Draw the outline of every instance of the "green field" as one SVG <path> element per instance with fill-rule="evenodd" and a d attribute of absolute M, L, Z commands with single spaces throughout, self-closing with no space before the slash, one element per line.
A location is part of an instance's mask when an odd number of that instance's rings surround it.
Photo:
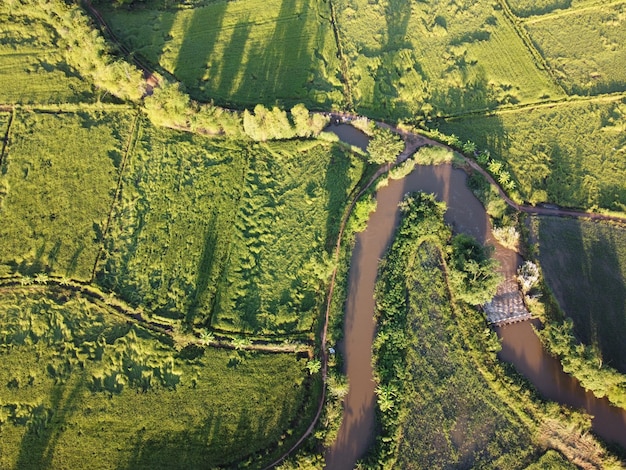
<path fill-rule="evenodd" d="M 526 17 L 538 15 L 543 15 L 551 13 L 558 14 L 568 13 L 576 9 L 592 5 L 613 3 L 615 0 L 530 0 L 506 0 L 514 14 L 520 17 Z"/>
<path fill-rule="evenodd" d="M 532 203 L 548 201 L 566 206 L 590 208 L 604 208 L 619 211 L 626 211 L 626 187 L 623 182 L 626 175 L 626 136 L 624 124 L 626 117 L 626 99 L 616 101 L 565 103 L 554 106 L 500 113 L 490 116 L 459 120 L 442 121 L 439 127 L 442 131 L 455 134 L 463 140 L 472 140 L 482 149 L 488 149 L 495 158 L 504 162 L 509 169 L 523 198 Z"/>
<path fill-rule="evenodd" d="M 0 8 L 0 23 L 2 27 L 0 34 L 0 104 L 9 103 L 59 103 L 93 101 L 93 89 L 90 83 L 85 81 L 68 65 L 63 51 L 59 46 L 57 33 L 50 25 L 40 19 L 29 17 L 19 8 L 10 8 L 4 1 Z"/>
<path fill-rule="evenodd" d="M 531 102 L 561 96 L 563 92 L 550 81 L 548 74 L 538 68 L 536 60 L 526 47 L 500 9 L 487 2 L 475 2 L 471 5 L 450 7 L 443 2 L 424 2 L 410 3 L 390 0 L 374 3 L 363 0 L 338 0 L 337 5 L 338 22 L 344 51 L 349 61 L 349 71 L 356 108 L 365 114 L 393 118 L 409 119 L 418 114 L 452 114 L 497 107 L 499 105 Z"/>
<path fill-rule="evenodd" d="M 559 81 L 569 93 L 583 95 L 626 91 L 626 45 L 624 41 L 626 34 L 626 2 L 620 2 L 607 6 L 599 6 L 578 12 L 574 11 L 570 14 L 549 15 L 525 22 L 525 26 L 537 48 L 546 59 Z"/>
<path fill-rule="evenodd" d="M 12 125 L 10 145 L 2 163 L 0 183 L 5 193 L 0 208 L 0 270 L 3 274 L 18 271 L 24 274 L 43 272 L 84 280 L 89 280 L 102 240 L 102 235 L 113 199 L 125 146 L 133 117 L 127 112 L 100 114 L 45 114 L 23 112 L 18 114 Z"/>
<path fill-rule="evenodd" d="M 159 338 L 70 293 L 32 288 L 28 290 L 3 291 L 0 300 L 0 354 L 4 366 L 0 372 L 0 431 L 2 438 L 1 468 L 83 468 L 87 461 L 89 468 L 213 468 L 219 465 L 232 465 L 251 457 L 255 469 L 261 465 L 252 455 L 289 438 L 288 429 L 300 423 L 295 417 L 309 414 L 305 361 L 288 354 L 268 355 L 192 347 L 177 351 Z"/>
<path fill-rule="evenodd" d="M 192 9 L 159 9 L 159 2 L 131 12 L 123 10 L 103 10 L 116 35 L 131 49 L 153 64 L 157 64 L 183 82 L 194 98 L 241 106 L 253 106 L 258 103 L 271 105 L 277 102 L 287 106 L 302 102 L 312 107 L 326 107 L 342 101 L 342 87 L 339 77 L 339 61 L 330 23 L 328 5 L 318 0 L 274 0 L 270 2 L 259 0 L 209 2 L 206 6 Z"/>
<path fill-rule="evenodd" d="M 599 351 L 604 363 L 626 373 L 626 346 L 623 340 L 623 333 L 626 329 L 626 229 L 604 223 L 543 217 L 539 218 L 538 231 L 540 250 L 539 258 L 546 280 L 566 315 L 574 320 L 574 331 L 579 340 Z"/>

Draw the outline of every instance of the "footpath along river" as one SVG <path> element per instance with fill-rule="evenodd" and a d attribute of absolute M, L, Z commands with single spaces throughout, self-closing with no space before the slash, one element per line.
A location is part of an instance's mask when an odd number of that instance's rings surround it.
<path fill-rule="evenodd" d="M 352 255 L 348 282 L 349 286 L 344 319 L 344 339 L 338 346 L 344 358 L 344 365 L 349 384 L 349 392 L 344 403 L 344 417 L 337 439 L 326 455 L 326 470 L 352 470 L 356 461 L 366 453 L 374 439 L 375 398 L 372 365 L 372 344 L 375 331 L 373 296 L 379 262 L 392 240 L 399 218 L 398 204 L 406 193 L 416 191 L 433 193 L 448 206 L 445 218 L 455 231 L 472 235 L 481 242 L 494 245 L 496 258 L 500 261 L 503 274 L 513 274 L 521 260 L 515 252 L 499 245 L 492 237 L 490 223 L 483 207 L 466 185 L 467 176 L 465 172 L 450 165 L 419 166 L 403 180 L 393 180 L 376 194 L 377 208 L 371 215 L 366 230 L 358 235 Z M 563 372 L 559 362 L 545 351 L 531 327 L 531 321 L 495 328 L 502 342 L 501 359 L 513 364 L 519 372 L 528 378 L 545 398 L 585 410 L 594 417 L 593 430 L 607 441 L 616 442 L 626 449 L 626 411 L 610 405 L 607 399 L 598 399 L 580 387 L 579 382 Z M 344 124 L 327 128 L 346 142 L 365 149 L 368 137 L 351 126 Z"/>

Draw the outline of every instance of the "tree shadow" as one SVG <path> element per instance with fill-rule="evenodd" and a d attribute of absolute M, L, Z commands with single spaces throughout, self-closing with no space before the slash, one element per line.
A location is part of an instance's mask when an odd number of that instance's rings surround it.
<path fill-rule="evenodd" d="M 350 183 L 349 172 L 351 164 L 350 160 L 338 146 L 333 146 L 330 151 L 331 153 L 331 159 L 327 167 L 324 183 L 324 188 L 328 195 L 326 230 L 325 248 L 328 253 L 332 252 L 338 236 L 344 208 L 348 198 L 348 186 Z"/>
<path fill-rule="evenodd" d="M 216 229 L 217 221 L 217 214 L 214 212 L 208 222 L 205 232 L 204 242 L 197 270 L 195 289 L 191 297 L 191 303 L 186 315 L 186 322 L 191 325 L 198 314 L 202 313 L 207 304 L 212 300 L 207 298 L 209 285 L 211 280 L 217 276 L 213 275 L 215 260 L 216 249 L 218 241 L 218 234 Z"/>

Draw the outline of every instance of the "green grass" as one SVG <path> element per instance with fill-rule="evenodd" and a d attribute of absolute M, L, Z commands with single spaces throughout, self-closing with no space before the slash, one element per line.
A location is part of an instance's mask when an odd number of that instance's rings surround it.
<path fill-rule="evenodd" d="M 601 2 L 597 0 L 507 0 L 512 12 L 519 17 L 528 17 L 538 15 L 545 15 L 550 13 L 559 14 L 590 5 L 602 3 L 610 3 L 612 0 L 605 0 Z"/>
<path fill-rule="evenodd" d="M 226 330 L 262 332 L 266 334 L 286 333 L 309 330 L 315 320 L 324 295 L 328 273 L 327 256 L 337 237 L 341 217 L 349 195 L 361 177 L 365 165 L 360 159 L 351 157 L 338 147 L 320 142 L 292 142 L 255 145 L 250 154 L 250 167 L 234 229 L 229 265 L 220 284 L 220 291 L 213 326 Z"/>
<path fill-rule="evenodd" d="M 342 87 L 339 77 L 339 61 L 330 23 L 328 5 L 318 0 L 249 0 L 211 3 L 195 9 L 165 10 L 146 8 L 130 12 L 123 10 L 105 10 L 105 16 L 116 34 L 132 50 L 171 73 L 184 83 L 194 98 L 225 104 L 253 106 L 258 103 L 273 104 L 278 101 L 288 107 L 301 101 L 312 107 L 327 107 L 342 100 Z"/>
<path fill-rule="evenodd" d="M 626 347 L 623 340 L 623 333 L 626 329 L 626 229 L 604 223 L 543 217 L 539 218 L 538 231 L 540 248 L 539 259 L 547 282 L 566 315 L 573 320 L 575 335 L 585 344 L 593 346 L 600 354 L 605 364 L 626 373 Z"/>
<path fill-rule="evenodd" d="M 233 465 L 269 448 L 270 452 L 291 436 L 289 430 L 311 411 L 304 405 L 308 399 L 305 361 L 289 354 L 267 355 L 190 347 L 177 351 L 156 337 L 69 293 L 55 294 L 45 290 L 32 290 L 4 292 L 0 300 L 0 355 L 4 366 L 0 372 L 0 432 L 2 436 L 1 468 L 83 468 L 87 461 L 90 468 L 212 468 L 219 465 Z M 252 468 L 262 467 L 262 456 L 253 461 Z"/>
<path fill-rule="evenodd" d="M 34 18 L 25 13 L 21 7 L 10 8 L 7 1 L 0 8 L 0 22 L 2 29 L 0 36 L 0 103 L 56 103 L 93 101 L 93 89 L 90 83 L 83 80 L 67 63 L 56 32 L 50 25 L 40 19 Z"/>
<path fill-rule="evenodd" d="M 626 35 L 626 3 L 622 2 L 607 6 L 599 6 L 595 8 L 560 16 L 549 16 L 526 22 L 525 26 L 536 45 L 561 83 L 569 93 L 586 95 L 622 91 L 626 90 L 626 45 L 623 40 Z"/>
<path fill-rule="evenodd" d="M 377 116 L 411 119 L 415 114 L 452 114 L 490 108 L 509 103 L 525 103 L 562 95 L 558 87 L 552 83 L 548 75 L 535 64 L 535 60 L 500 9 L 487 2 L 478 2 L 466 7 L 456 6 L 452 8 L 443 3 L 405 2 L 390 0 L 374 3 L 363 0 L 339 0 L 336 5 L 343 49 L 350 63 L 349 70 L 356 107 L 361 112 Z"/>
<path fill-rule="evenodd" d="M 190 134 L 155 128 L 142 119 L 136 146 L 130 157 L 122 182 L 121 201 L 116 205 L 111 230 L 105 244 L 107 255 L 98 276 L 99 283 L 117 292 L 134 305 L 140 305 L 151 311 L 177 318 L 207 317 L 216 293 L 216 284 L 227 257 L 235 215 L 244 175 L 247 171 L 247 152 L 244 143 L 212 140 Z"/>
<path fill-rule="evenodd" d="M 474 141 L 480 149 L 488 149 L 494 158 L 505 162 L 523 198 L 533 203 L 548 201 L 566 206 L 589 208 L 603 208 L 620 211 L 626 211 L 626 188 L 623 181 L 626 176 L 626 141 L 624 123 L 626 116 L 626 101 L 619 101 L 567 103 L 546 107 L 441 122 L 439 128 L 446 133 L 454 133 L 462 139 Z"/>
<path fill-rule="evenodd" d="M 242 331 L 269 334 L 300 332 L 311 329 L 326 281 L 323 275 L 327 251 L 337 236 L 338 224 L 349 194 L 362 175 L 364 164 L 333 145 L 319 141 L 296 141 L 267 144 L 251 144 L 240 141 L 214 140 L 156 128 L 143 121 L 137 143 L 123 178 L 122 199 L 116 206 L 112 228 L 105 244 L 107 254 L 98 278 L 102 285 L 117 292 L 132 304 L 171 318 L 212 325 L 216 328 L 236 332 Z"/>
<path fill-rule="evenodd" d="M 19 113 L 12 125 L 10 145 L 2 163 L 0 183 L 6 193 L 0 202 L 0 272 L 5 273 L 19 271 L 25 274 L 47 272 L 82 280 L 89 279 L 100 247 L 102 233 L 112 202 L 124 149 L 133 117 L 129 114 L 121 112 L 105 114 L 53 114 Z"/>

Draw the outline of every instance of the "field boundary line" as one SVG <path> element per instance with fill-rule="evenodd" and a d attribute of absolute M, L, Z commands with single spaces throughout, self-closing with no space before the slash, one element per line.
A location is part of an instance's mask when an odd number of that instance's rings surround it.
<path fill-rule="evenodd" d="M 106 238 L 110 229 L 111 224 L 114 212 L 118 199 L 120 198 L 124 174 L 131 151 L 131 147 L 138 142 L 138 131 L 139 127 L 138 122 L 141 114 L 140 110 L 134 117 L 126 144 L 123 157 L 120 166 L 117 184 L 109 211 L 102 233 L 102 238 L 92 271 L 90 282 L 94 282 L 99 262 L 103 254 L 105 247 Z"/>
<path fill-rule="evenodd" d="M 0 151 L 0 168 L 5 160 L 5 155 L 8 148 L 11 133 L 12 125 L 15 119 L 16 109 L 12 107 L 10 112 L 4 137 L 2 143 L 2 147 Z"/>
<path fill-rule="evenodd" d="M 542 68 L 557 88 L 561 90 L 565 96 L 569 95 L 562 85 L 557 79 L 552 69 L 543 55 L 538 50 L 528 33 L 522 25 L 520 26 L 520 20 L 511 10 L 507 0 L 497 0 L 501 7 L 505 17 L 513 27 L 517 35 L 525 46 L 533 58 L 537 67 L 541 70 Z"/>
<path fill-rule="evenodd" d="M 616 1 L 605 3 L 595 3 L 577 8 L 559 9 L 542 15 L 533 15 L 529 17 L 519 19 L 525 24 L 533 24 L 566 16 L 568 16 L 595 10 L 602 9 L 619 5 L 626 3 L 626 0 L 616 0 Z"/>
<path fill-rule="evenodd" d="M 338 28 L 333 0 L 328 0 L 329 8 L 331 16 L 330 21 L 336 44 L 341 65 L 341 71 L 344 83 L 344 96 L 348 109 L 352 111 L 354 108 L 353 97 L 348 70 L 349 71 L 346 58 L 343 49 Z"/>

